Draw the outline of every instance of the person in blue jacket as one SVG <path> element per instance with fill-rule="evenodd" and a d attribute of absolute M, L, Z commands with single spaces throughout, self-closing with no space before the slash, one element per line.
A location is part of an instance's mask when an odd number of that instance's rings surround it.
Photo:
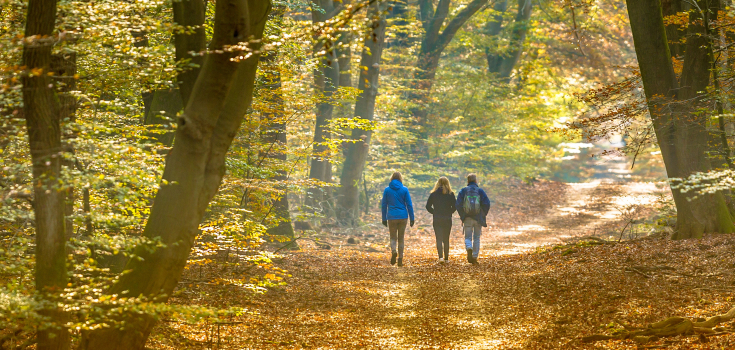
<path fill-rule="evenodd" d="M 480 245 L 480 239 L 482 227 L 487 227 L 486 217 L 490 208 L 490 201 L 485 191 L 478 186 L 477 181 L 477 176 L 474 174 L 468 174 L 467 179 L 468 185 L 459 192 L 455 205 L 464 227 L 465 241 L 468 262 L 474 264 L 478 264 L 477 260 L 479 255 Z"/>
<path fill-rule="evenodd" d="M 381 203 L 382 215 L 382 224 L 388 228 L 390 233 L 390 242 L 392 254 L 391 259 L 391 265 L 396 264 L 396 257 L 398 266 L 402 266 L 404 249 L 404 236 L 407 223 L 410 217 L 410 226 L 413 227 L 414 223 L 414 213 L 411 198 L 407 187 L 404 186 L 402 176 L 400 172 L 394 172 L 391 177 L 389 186 L 384 191 Z"/>

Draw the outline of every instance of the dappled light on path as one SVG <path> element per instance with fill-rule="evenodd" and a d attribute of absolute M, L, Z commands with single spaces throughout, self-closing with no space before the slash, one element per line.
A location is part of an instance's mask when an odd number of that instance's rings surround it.
<path fill-rule="evenodd" d="M 528 223 L 509 229 L 491 228 L 485 239 L 492 248 L 495 254 L 516 254 L 534 249 L 543 245 L 563 243 L 567 240 L 586 236 L 593 236 L 605 239 L 615 238 L 621 224 L 630 218 L 628 214 L 643 206 L 651 206 L 662 191 L 662 185 L 654 183 L 619 183 L 606 180 L 597 180 L 587 183 L 575 183 L 567 184 L 567 190 L 562 201 Z"/>
<path fill-rule="evenodd" d="M 598 231 L 598 236 L 605 237 L 605 229 L 621 223 L 617 215 L 606 221 L 600 218 L 622 205 L 644 203 L 656 188 L 654 184 L 619 184 L 601 182 L 571 186 L 547 212 L 533 220 L 510 228 L 484 231 L 478 267 L 467 263 L 461 226 L 456 220 L 452 231 L 449 264 L 438 263 L 431 222 L 425 214 L 419 214 L 416 226 L 407 229 L 404 267 L 390 266 L 388 232 L 381 225 L 365 226 L 357 244 L 348 244 L 336 227 L 332 236 L 320 236 L 334 248 L 326 251 L 310 241 L 303 241 L 300 251 L 289 251 L 275 262 L 291 274 L 286 285 L 255 296 L 233 290 L 218 291 L 217 304 L 243 308 L 243 313 L 214 332 L 214 326 L 209 326 L 209 334 L 188 325 L 174 323 L 161 325 L 156 348 L 169 349 L 194 348 L 252 349 L 599 349 L 601 344 L 581 343 L 580 337 L 618 327 L 617 322 L 639 326 L 673 315 L 697 316 L 715 315 L 731 307 L 731 291 L 735 281 L 732 262 L 709 259 L 732 251 L 735 241 L 732 236 L 719 236 L 700 241 L 671 241 L 652 239 L 618 244 L 543 246 Z M 635 266 L 677 266 L 674 273 L 643 275 L 631 271 Z M 673 349 L 706 349 L 683 337 Z M 606 349 L 634 349 L 633 342 L 605 342 Z M 735 343 L 725 338 L 714 338 L 710 344 L 725 348 L 735 348 Z M 498 205 L 493 214 L 500 218 L 508 206 Z M 707 296 L 693 293 L 694 287 L 708 289 Z M 214 286 L 200 285 L 200 291 L 215 291 Z M 214 334 L 222 341 L 219 347 L 212 346 Z M 197 342 L 182 334 L 199 334 Z"/>

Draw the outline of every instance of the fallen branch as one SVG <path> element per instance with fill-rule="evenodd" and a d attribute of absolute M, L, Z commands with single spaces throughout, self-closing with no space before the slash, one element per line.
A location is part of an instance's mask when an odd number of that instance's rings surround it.
<path fill-rule="evenodd" d="M 651 276 L 645 273 L 634 267 L 625 267 L 625 269 L 623 270 L 627 271 L 634 272 L 646 278 L 650 278 Z"/>
<path fill-rule="evenodd" d="M 296 237 L 291 240 L 283 246 L 274 251 L 274 253 L 277 253 L 283 249 L 284 249 L 294 244 L 297 240 L 301 239 L 310 240 L 314 242 L 319 248 L 326 249 L 331 249 L 332 247 L 331 245 L 317 241 L 318 240 L 309 237 L 299 236 L 301 237 Z"/>
<path fill-rule="evenodd" d="M 684 317 L 671 317 L 665 320 L 651 324 L 647 328 L 634 331 L 629 330 L 630 326 L 623 325 L 627 330 L 617 335 L 595 334 L 580 338 L 582 342 L 594 342 L 602 340 L 619 339 L 619 340 L 628 339 L 635 340 L 638 344 L 643 345 L 649 342 L 658 340 L 658 338 L 682 335 L 697 334 L 701 336 L 707 335 L 711 336 L 731 333 L 726 331 L 721 331 L 714 328 L 721 323 L 735 319 L 735 307 L 733 307 L 727 313 L 711 317 L 703 321 L 696 322 Z M 637 269 L 629 268 L 640 273 Z M 645 347 L 648 348 L 656 348 L 654 347 Z"/>

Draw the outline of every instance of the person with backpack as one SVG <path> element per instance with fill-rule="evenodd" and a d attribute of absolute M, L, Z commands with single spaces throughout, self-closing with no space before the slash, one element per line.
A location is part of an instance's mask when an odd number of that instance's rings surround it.
<path fill-rule="evenodd" d="M 426 204 L 426 208 L 433 216 L 433 226 L 435 233 L 437 250 L 439 259 L 439 263 L 447 263 L 449 254 L 449 239 L 452 226 L 452 216 L 456 209 L 456 199 L 455 195 L 452 191 L 449 181 L 446 177 L 440 177 L 430 194 Z"/>
<path fill-rule="evenodd" d="M 410 218 L 410 226 L 414 227 L 414 213 L 411 198 L 407 187 L 403 186 L 401 172 L 394 172 L 391 177 L 389 185 L 384 191 L 381 203 L 382 215 L 382 224 L 389 228 L 391 251 L 391 265 L 398 264 L 399 268 L 403 265 L 404 243 L 404 235 L 408 219 Z"/>
<path fill-rule="evenodd" d="M 484 190 L 478 186 L 476 174 L 468 174 L 467 179 L 468 185 L 460 191 L 455 204 L 459 215 L 464 227 L 465 243 L 467 254 L 467 261 L 473 264 L 478 264 L 477 260 L 479 255 L 480 245 L 480 239 L 482 227 L 487 227 L 486 219 L 490 206 L 490 201 Z"/>

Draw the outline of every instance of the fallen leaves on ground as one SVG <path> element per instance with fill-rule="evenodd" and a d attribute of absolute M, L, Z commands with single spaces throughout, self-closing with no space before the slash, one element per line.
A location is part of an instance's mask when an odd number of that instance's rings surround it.
<path fill-rule="evenodd" d="M 735 349 L 735 322 L 722 323 L 718 335 L 665 337 L 641 346 L 631 340 L 611 340 L 583 343 L 581 338 L 595 334 L 618 334 L 626 328 L 643 328 L 674 315 L 695 319 L 721 314 L 733 308 L 735 235 L 711 235 L 699 240 L 673 241 L 652 238 L 616 243 L 597 240 L 572 242 L 554 246 L 549 245 L 517 255 L 500 255 L 492 243 L 499 231 L 485 231 L 479 266 L 470 265 L 465 260 L 464 241 L 457 222 L 451 236 L 450 264 L 437 264 L 435 240 L 427 217 L 422 214 L 415 227 L 407 229 L 406 238 L 405 267 L 390 266 L 387 229 L 375 224 L 347 233 L 334 228 L 321 233 L 320 245 L 327 241 L 333 249 L 324 249 L 311 240 L 300 241 L 301 251 L 282 250 L 283 256 L 274 261 L 275 267 L 288 270 L 287 285 L 268 288 L 267 293 L 255 295 L 238 287 L 205 283 L 183 284 L 171 302 L 242 308 L 244 312 L 216 323 L 186 324 L 171 320 L 159 324 L 147 346 L 158 349 L 553 349 Z M 563 201 L 563 190 L 550 183 L 545 191 L 547 207 Z M 213 279 L 228 272 L 223 266 L 207 266 L 203 279 Z M 202 270 L 187 271 L 186 280 L 202 280 Z M 515 192 L 517 201 L 534 195 L 533 189 Z M 360 237 L 356 244 L 347 244 L 346 236 Z M 539 203 L 537 213 L 546 212 Z"/>

